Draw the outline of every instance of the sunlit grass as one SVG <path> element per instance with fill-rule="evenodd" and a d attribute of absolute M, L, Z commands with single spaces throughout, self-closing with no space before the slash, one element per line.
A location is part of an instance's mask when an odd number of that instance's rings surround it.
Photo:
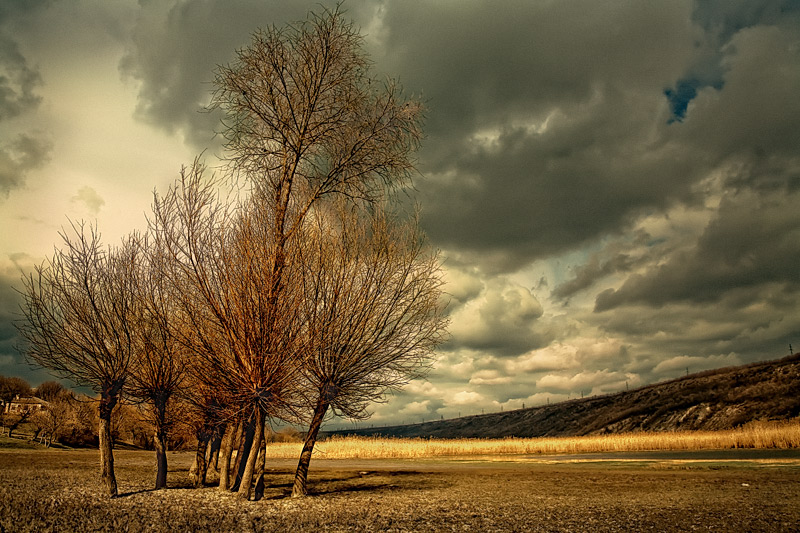
<path fill-rule="evenodd" d="M 800 448 L 800 419 L 791 421 L 771 422 L 754 422 L 733 430 L 707 431 L 643 432 L 575 437 L 542 438 L 470 439 L 416 439 L 349 436 L 345 437 L 334 437 L 317 443 L 314 450 L 314 457 L 332 459 L 389 459 L 489 455 L 536 455 L 637 451 L 727 449 L 737 448 L 780 449 Z M 275 458 L 297 458 L 302 448 L 302 443 L 275 443 L 268 446 L 268 456 Z"/>

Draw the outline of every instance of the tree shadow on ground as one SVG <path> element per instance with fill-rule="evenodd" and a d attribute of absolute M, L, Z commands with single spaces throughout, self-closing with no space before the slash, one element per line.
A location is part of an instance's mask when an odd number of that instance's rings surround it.
<path fill-rule="evenodd" d="M 311 473 L 308 482 L 308 497 L 351 494 L 365 492 L 384 493 L 390 491 L 411 491 L 429 489 L 439 489 L 448 487 L 451 483 L 445 481 L 441 475 L 436 473 L 413 471 L 325 471 L 317 473 Z M 294 477 L 294 472 L 281 473 L 272 471 L 268 475 L 263 500 L 280 500 L 291 497 Z"/>

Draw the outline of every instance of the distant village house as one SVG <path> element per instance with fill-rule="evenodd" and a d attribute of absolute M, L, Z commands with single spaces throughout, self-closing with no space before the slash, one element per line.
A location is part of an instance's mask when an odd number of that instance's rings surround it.
<path fill-rule="evenodd" d="M 22 397 L 16 395 L 15 399 L 5 405 L 5 414 L 21 413 L 27 411 L 33 412 L 47 408 L 48 402 L 37 397 Z"/>

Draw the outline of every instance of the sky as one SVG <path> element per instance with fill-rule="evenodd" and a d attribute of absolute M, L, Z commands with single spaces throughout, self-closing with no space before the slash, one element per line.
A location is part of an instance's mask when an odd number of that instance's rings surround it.
<path fill-rule="evenodd" d="M 414 182 L 425 232 L 442 254 L 450 302 L 450 340 L 438 350 L 431 373 L 373 408 L 372 425 L 407 423 L 540 405 L 578 397 L 611 393 L 708 369 L 779 358 L 800 345 L 800 6 L 797 0 L 603 1 L 347 0 L 343 7 L 361 31 L 376 74 L 398 78 L 408 94 L 426 103 L 425 135 Z M 73 219 L 95 222 L 109 245 L 144 225 L 154 189 L 162 191 L 200 153 L 211 165 L 220 152 L 219 116 L 202 110 L 209 100 L 215 67 L 229 62 L 257 28 L 302 20 L 319 2 L 247 0 L 0 0 L 0 374 L 22 376 L 35 385 L 51 376 L 26 364 L 13 323 L 19 311 L 20 278 L 60 245 L 59 231 Z"/>

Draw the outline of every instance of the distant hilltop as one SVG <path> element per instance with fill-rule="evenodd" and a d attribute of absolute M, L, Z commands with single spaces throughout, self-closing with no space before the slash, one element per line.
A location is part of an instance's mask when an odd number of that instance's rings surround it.
<path fill-rule="evenodd" d="M 565 401 L 551 405 L 416 424 L 325 432 L 329 435 L 378 435 L 390 437 L 481 438 L 570 436 L 641 431 L 706 430 L 729 429 L 757 420 L 783 420 L 800 416 L 800 353 L 783 359 L 707 371 L 614 394 Z"/>

